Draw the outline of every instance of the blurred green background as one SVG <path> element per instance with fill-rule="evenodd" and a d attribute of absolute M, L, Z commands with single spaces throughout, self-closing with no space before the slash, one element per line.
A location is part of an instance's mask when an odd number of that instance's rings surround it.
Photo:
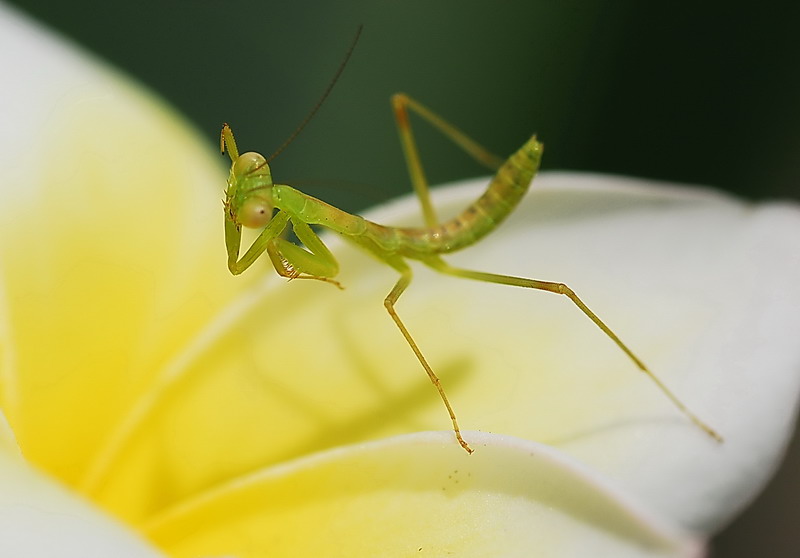
<path fill-rule="evenodd" d="M 193 1 L 16 0 L 11 3 L 56 28 L 152 88 L 185 114 L 215 146 L 222 121 L 231 122 L 241 148 L 272 153 L 295 128 L 320 96 L 343 57 L 359 23 L 365 26 L 359 46 L 331 97 L 302 135 L 272 165 L 276 180 L 292 184 L 353 212 L 410 190 L 388 101 L 391 93 L 403 90 L 425 103 L 498 154 L 507 155 L 535 131 L 546 144 L 544 168 L 596 171 L 710 185 L 754 199 L 800 197 L 800 3 L 577 1 L 395 1 L 341 0 L 337 2 Z M 716 557 L 800 556 L 800 535 L 796 519 L 800 513 L 800 452 L 797 440 L 777 480 L 751 509 L 715 540 Z M 415 127 L 432 184 L 487 173 L 422 124 Z"/>
<path fill-rule="evenodd" d="M 148 85 L 187 115 L 213 143 L 223 120 L 231 123 L 244 150 L 274 151 L 294 129 L 322 93 L 339 64 L 359 23 L 366 27 L 353 59 L 318 117 L 272 167 L 277 180 L 297 185 L 351 211 L 410 190 L 388 102 L 391 93 L 402 90 L 418 98 L 499 154 L 507 155 L 535 131 L 546 144 L 544 168 L 587 170 L 712 185 L 753 198 L 800 197 L 800 42 L 797 38 L 800 3 L 769 4 L 607 1 L 357 1 L 138 2 L 15 0 L 15 4 L 67 34 Z M 486 173 L 422 124 L 417 126 L 423 156 L 432 184 Z"/>

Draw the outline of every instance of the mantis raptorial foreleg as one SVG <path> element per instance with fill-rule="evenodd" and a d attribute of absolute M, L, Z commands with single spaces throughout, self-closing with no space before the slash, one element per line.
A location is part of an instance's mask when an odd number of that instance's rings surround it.
<path fill-rule="evenodd" d="M 330 283 L 342 288 L 341 284 L 333 279 L 339 269 L 336 259 L 319 237 L 305 222 L 293 220 L 287 212 L 279 211 L 273 217 L 242 258 L 238 259 L 241 235 L 241 228 L 232 222 L 226 222 L 226 228 L 232 229 L 226 238 L 229 260 L 229 267 L 232 273 L 238 274 L 250 267 L 265 250 L 278 274 L 291 279 L 314 279 Z M 291 223 L 293 232 L 308 250 L 290 242 L 280 236 L 286 228 L 287 223 Z"/>
<path fill-rule="evenodd" d="M 534 289 L 545 291 L 566 296 L 626 354 L 635 364 L 638 368 L 650 378 L 669 400 L 696 425 L 717 441 L 722 442 L 722 437 L 690 411 L 677 397 L 627 346 L 568 286 L 562 283 L 523 278 L 457 268 L 450 265 L 438 257 L 433 257 L 423 261 L 430 267 L 440 272 L 453 276 L 487 282 Z"/>
<path fill-rule="evenodd" d="M 267 248 L 270 242 L 281 235 L 289 220 L 289 214 L 283 211 L 279 211 L 272 218 L 268 225 L 264 228 L 244 255 L 239 259 L 241 236 L 241 225 L 237 224 L 232 220 L 225 220 L 226 246 L 228 257 L 228 267 L 232 274 L 238 275 L 251 266 Z"/>
<path fill-rule="evenodd" d="M 274 238 L 267 244 L 267 252 L 277 272 L 282 276 L 292 279 L 313 279 L 331 283 L 342 289 L 342 285 L 331 278 L 338 274 L 339 268 L 338 263 L 331 252 L 309 225 L 301 221 L 291 220 L 294 234 L 308 250 L 301 247 L 283 238 Z"/>
<path fill-rule="evenodd" d="M 402 274 L 402 275 L 384 301 L 384 306 L 403 335 L 438 392 L 448 412 L 452 423 L 455 436 L 459 444 L 470 454 L 474 451 L 462 437 L 455 413 L 447 397 L 440 380 L 431 367 L 394 308 L 395 303 L 410 284 L 412 277 L 412 269 L 401 259 L 397 258 L 387 262 Z"/>

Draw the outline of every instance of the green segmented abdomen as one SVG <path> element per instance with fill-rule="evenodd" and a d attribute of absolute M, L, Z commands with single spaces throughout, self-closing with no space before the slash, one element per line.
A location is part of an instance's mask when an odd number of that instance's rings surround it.
<path fill-rule="evenodd" d="M 436 227 L 428 228 L 402 228 L 397 231 L 403 246 L 400 251 L 410 257 L 435 253 L 445 253 L 459 250 L 475 243 L 493 230 L 513 211 L 527 191 L 539 167 L 543 146 L 533 136 L 500 167 L 484 194 L 454 218 Z"/>

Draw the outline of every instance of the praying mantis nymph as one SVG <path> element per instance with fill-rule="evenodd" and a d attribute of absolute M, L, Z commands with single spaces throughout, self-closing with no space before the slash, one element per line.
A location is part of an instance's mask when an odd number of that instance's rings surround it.
<path fill-rule="evenodd" d="M 267 158 L 255 152 L 239 153 L 231 128 L 226 123 L 221 130 L 221 151 L 229 153 L 232 163 L 224 199 L 225 237 L 229 271 L 236 276 L 246 270 L 266 251 L 277 273 L 290 279 L 313 279 L 341 286 L 335 279 L 339 263 L 310 225 L 326 228 L 368 251 L 398 272 L 401 276 L 384 300 L 384 306 L 434 385 L 449 415 L 456 439 L 469 454 L 473 451 L 461 434 L 457 418 L 439 379 L 395 310 L 395 304 L 412 281 L 412 271 L 406 260 L 417 260 L 441 273 L 468 279 L 540 290 L 566 296 L 614 342 L 657 386 L 678 409 L 714 440 L 722 442 L 721 436 L 689 410 L 676 396 L 566 284 L 509 276 L 452 267 L 441 256 L 468 247 L 486 237 L 513 211 L 527 191 L 539 167 L 544 146 L 533 136 L 506 160 L 493 155 L 462 132 L 407 95 L 398 92 L 390 99 L 413 187 L 421 203 L 426 226 L 417 228 L 384 226 L 346 212 L 284 184 L 274 184 Z M 484 194 L 455 217 L 439 223 L 430 199 L 429 191 L 409 122 L 409 109 L 428 122 L 479 162 L 496 172 Z M 243 256 L 239 258 L 242 227 L 263 229 Z M 289 241 L 282 236 L 289 226 L 302 246 Z M 335 77 L 335 82 L 352 51 L 352 47 Z M 320 102 L 297 131 L 301 129 L 319 106 Z M 295 136 L 296 131 L 278 152 Z"/>

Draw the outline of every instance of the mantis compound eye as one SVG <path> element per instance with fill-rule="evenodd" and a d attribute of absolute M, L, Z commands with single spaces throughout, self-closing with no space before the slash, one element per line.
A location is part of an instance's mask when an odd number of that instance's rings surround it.
<path fill-rule="evenodd" d="M 241 207 L 237 212 L 237 219 L 242 226 L 250 228 L 263 228 L 268 224 L 272 216 L 273 207 L 264 199 L 254 197 L 245 200 Z"/>
<path fill-rule="evenodd" d="M 267 176 L 271 175 L 269 166 L 265 158 L 257 152 L 247 152 L 237 158 L 232 167 L 232 172 L 234 176 L 242 178 L 252 175 Z"/>

